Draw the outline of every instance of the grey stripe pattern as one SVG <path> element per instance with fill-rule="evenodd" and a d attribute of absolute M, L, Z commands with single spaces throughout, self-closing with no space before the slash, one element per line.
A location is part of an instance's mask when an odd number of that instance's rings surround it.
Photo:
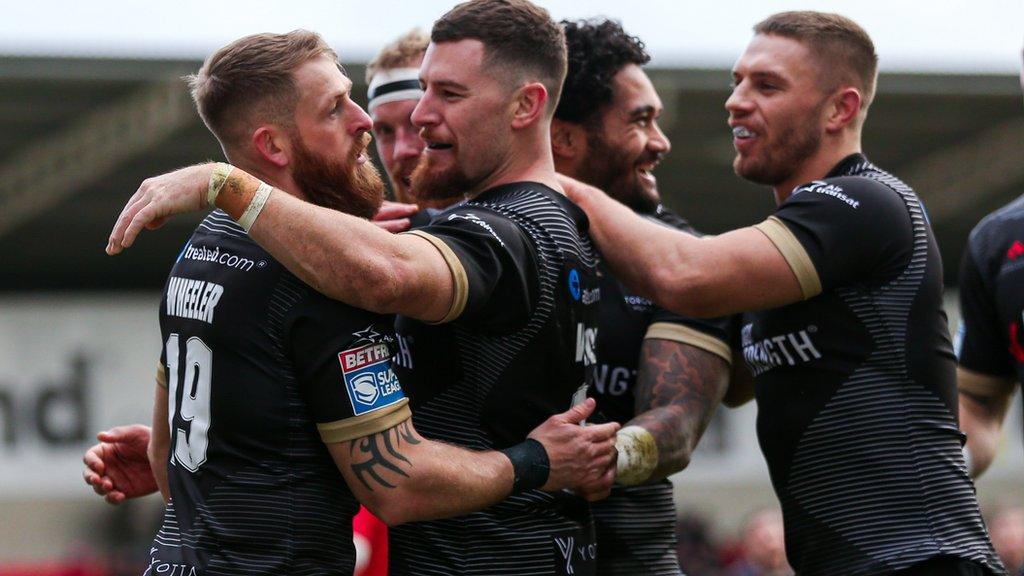
<path fill-rule="evenodd" d="M 848 286 L 835 291 L 871 335 L 875 348 L 866 361 L 855 370 L 808 427 L 797 448 L 785 492 L 779 494 L 785 511 L 798 510 L 822 524 L 787 520 L 787 540 L 819 543 L 822 527 L 839 535 L 850 547 L 804 546 L 801 567 L 809 574 L 831 574 L 836 566 L 846 566 L 845 574 L 871 574 L 899 570 L 937 555 L 954 555 L 983 564 L 996 573 L 1003 573 L 989 542 L 961 453 L 959 432 L 955 418 L 941 399 L 908 374 L 907 328 L 911 309 L 925 276 L 929 247 L 929 228 L 919 199 L 907 185 L 869 163 L 860 163 L 845 174 L 871 178 L 900 195 L 910 214 L 914 244 L 909 264 L 901 274 L 884 286 Z"/>
<path fill-rule="evenodd" d="M 588 237 L 581 237 L 574 222 L 560 205 L 542 194 L 527 188 L 520 188 L 484 202 L 470 200 L 469 205 L 479 206 L 503 215 L 518 224 L 532 240 L 539 260 L 540 291 L 538 303 L 526 325 L 511 334 L 490 336 L 455 326 L 456 350 L 452 351 L 461 365 L 462 377 L 429 402 L 415 409 L 414 417 L 418 430 L 426 436 L 476 449 L 487 449 L 493 446 L 480 422 L 483 405 L 496 382 L 533 339 L 537 338 L 556 312 L 555 290 L 559 287 L 565 252 L 573 253 L 586 266 L 594 266 L 597 261 Z M 408 524 L 391 529 L 391 575 L 549 575 L 557 559 L 552 537 L 555 533 L 564 534 L 581 526 L 562 512 L 563 507 L 579 508 L 578 498 L 534 490 L 513 496 L 483 511 L 453 519 Z M 575 516 L 589 518 L 585 505 Z"/>

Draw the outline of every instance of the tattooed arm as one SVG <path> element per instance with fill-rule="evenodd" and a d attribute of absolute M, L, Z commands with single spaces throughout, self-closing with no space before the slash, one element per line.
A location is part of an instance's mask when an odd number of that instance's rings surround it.
<path fill-rule="evenodd" d="M 407 419 L 392 428 L 353 440 L 326 444 L 347 484 L 361 503 L 388 525 L 460 515 L 479 510 L 502 500 L 513 491 L 514 469 L 509 457 L 498 451 L 475 451 L 423 438 L 415 429 L 411 419 Z M 547 483 L 541 488 L 549 491 L 602 482 L 610 487 L 614 470 L 614 440 L 618 424 L 607 424 L 582 427 L 577 424 L 593 412 L 594 402 L 588 401 L 563 413 L 553 415 L 528 435 L 542 444 L 548 456 L 550 471 Z"/>
<path fill-rule="evenodd" d="M 712 417 L 728 386 L 729 378 L 729 365 L 722 357 L 691 345 L 669 340 L 650 338 L 643 342 L 635 392 L 636 416 L 627 424 L 644 428 L 653 436 L 658 450 L 658 463 L 647 482 L 660 480 L 686 467 L 689 463 L 691 455 Z"/>
<path fill-rule="evenodd" d="M 347 483 L 359 501 L 386 524 L 393 525 L 415 520 L 424 520 L 458 515 L 484 508 L 501 500 L 512 492 L 513 470 L 510 460 L 499 452 L 474 452 L 423 438 L 415 429 L 410 418 L 390 429 L 354 440 L 328 444 L 328 448 Z"/>

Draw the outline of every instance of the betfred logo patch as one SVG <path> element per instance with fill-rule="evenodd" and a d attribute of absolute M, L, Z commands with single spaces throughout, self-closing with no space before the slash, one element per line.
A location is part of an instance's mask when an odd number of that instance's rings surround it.
<path fill-rule="evenodd" d="M 404 398 L 398 379 L 391 367 L 391 352 L 386 343 L 375 343 L 343 351 L 338 356 L 351 405 L 356 416 L 370 412 L 393 404 Z"/>

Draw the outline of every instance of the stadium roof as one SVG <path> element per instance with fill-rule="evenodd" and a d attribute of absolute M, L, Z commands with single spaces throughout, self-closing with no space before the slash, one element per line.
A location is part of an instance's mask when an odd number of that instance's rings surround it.
<path fill-rule="evenodd" d="M 24 58 L 0 58 L 0 279 L 0 290 L 154 289 L 162 285 L 166 272 L 197 221 L 194 217 L 172 221 L 163 231 L 144 233 L 134 248 L 113 259 L 102 254 L 107 234 L 123 203 L 145 177 L 222 154 L 195 114 L 180 76 L 198 69 L 199 60 Z M 1024 113 L 1016 75 L 893 74 L 883 74 L 865 132 L 865 148 L 871 158 L 915 187 L 924 199 L 945 257 L 947 278 L 953 280 L 966 234 L 982 215 L 1024 191 L 1024 164 L 1021 160 Z M 655 69 L 650 72 L 667 108 L 662 123 L 674 147 L 657 172 L 666 203 L 686 215 L 697 227 L 712 233 L 756 222 L 771 212 L 773 204 L 766 189 L 738 180 L 731 171 L 732 147 L 723 107 L 729 80 L 727 69 Z M 361 65 L 349 66 L 358 99 L 366 92 Z"/>

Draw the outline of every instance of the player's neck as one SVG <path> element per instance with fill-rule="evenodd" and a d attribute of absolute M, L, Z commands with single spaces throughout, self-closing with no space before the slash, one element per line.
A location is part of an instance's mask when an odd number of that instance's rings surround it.
<path fill-rule="evenodd" d="M 467 197 L 472 198 L 489 189 L 509 183 L 526 181 L 537 182 L 561 192 L 562 188 L 557 181 L 549 134 L 545 131 L 542 137 L 520 141 L 515 143 L 503 163 L 486 179 L 473 190 L 468 193 Z"/>
<path fill-rule="evenodd" d="M 287 170 L 268 170 L 254 164 L 243 163 L 239 163 L 235 165 L 241 169 L 275 188 L 299 199 L 306 200 L 306 196 Z"/>
<path fill-rule="evenodd" d="M 817 152 L 809 158 L 785 181 L 772 187 L 776 203 L 780 204 L 790 197 L 795 188 L 810 181 L 824 179 L 831 170 L 850 154 L 862 152 L 859 134 L 831 143 L 824 142 Z"/>

